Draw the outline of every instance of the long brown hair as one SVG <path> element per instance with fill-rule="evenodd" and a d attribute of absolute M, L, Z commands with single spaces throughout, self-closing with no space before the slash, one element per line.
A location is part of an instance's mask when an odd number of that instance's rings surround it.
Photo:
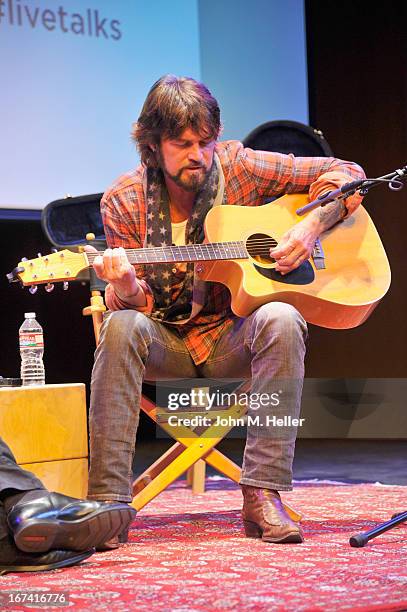
<path fill-rule="evenodd" d="M 177 138 L 187 127 L 206 138 L 217 139 L 221 129 L 220 110 L 217 102 L 205 85 L 189 77 L 179 77 L 169 74 L 163 76 L 153 85 L 148 94 L 137 122 L 133 124 L 131 136 L 139 151 L 142 165 L 157 167 L 157 158 L 151 147 L 159 146 L 162 138 Z"/>

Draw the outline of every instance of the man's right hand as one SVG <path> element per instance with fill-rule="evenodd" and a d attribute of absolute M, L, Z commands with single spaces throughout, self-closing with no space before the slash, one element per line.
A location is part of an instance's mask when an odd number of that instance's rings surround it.
<path fill-rule="evenodd" d="M 135 269 L 130 263 L 124 250 L 121 246 L 120 248 L 106 249 L 102 256 L 98 256 L 94 258 L 93 267 L 97 276 L 102 280 L 109 283 L 113 288 L 117 296 L 122 300 L 136 306 L 143 306 L 147 303 L 144 291 L 141 285 L 137 279 Z M 86 252 L 97 252 L 94 247 L 88 245 L 84 248 Z"/>

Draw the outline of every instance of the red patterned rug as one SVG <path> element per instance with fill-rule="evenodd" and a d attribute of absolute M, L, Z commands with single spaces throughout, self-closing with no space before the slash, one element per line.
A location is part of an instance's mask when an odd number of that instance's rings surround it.
<path fill-rule="evenodd" d="M 354 549 L 347 544 L 351 535 L 389 519 L 393 512 L 407 510 L 407 487 L 366 484 L 298 483 L 294 492 L 285 494 L 283 499 L 304 513 L 303 525 L 307 541 L 300 545 L 273 545 L 244 537 L 240 519 L 241 493 L 235 485 L 223 479 L 209 479 L 207 493 L 194 497 L 182 481 L 167 490 L 141 511 L 132 526 L 130 542 L 116 551 L 95 555 L 81 565 L 63 570 L 32 574 L 10 574 L 0 578 L 0 591 L 69 592 L 70 609 L 95 611 L 118 610 L 185 612 L 237 610 L 291 612 L 385 611 L 392 612 L 407 610 L 407 525 L 402 525 L 370 542 L 364 549 Z M 28 606 L 14 605 L 11 610 L 30 610 Z M 47 603 L 46 610 L 58 610 Z"/>

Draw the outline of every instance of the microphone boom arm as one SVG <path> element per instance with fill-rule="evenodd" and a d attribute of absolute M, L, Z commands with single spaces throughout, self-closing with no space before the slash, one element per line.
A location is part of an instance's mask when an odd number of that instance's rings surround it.
<path fill-rule="evenodd" d="M 324 206 L 332 201 L 345 199 L 357 191 L 362 195 L 366 195 L 371 188 L 385 182 L 391 190 L 396 191 L 400 190 L 403 186 L 402 180 L 407 179 L 407 166 L 381 177 L 370 179 L 361 179 L 350 182 L 335 190 L 327 192 L 308 204 L 296 210 L 297 215 L 301 216 L 310 211 L 320 206 Z"/>

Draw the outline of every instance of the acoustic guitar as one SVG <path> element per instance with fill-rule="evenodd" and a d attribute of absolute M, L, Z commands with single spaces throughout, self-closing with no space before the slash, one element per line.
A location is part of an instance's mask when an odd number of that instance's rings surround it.
<path fill-rule="evenodd" d="M 205 243 L 182 246 L 166 246 L 125 250 L 132 264 L 195 262 L 195 272 L 201 280 L 220 282 L 227 286 L 231 294 L 231 307 L 236 316 L 245 317 L 264 303 L 271 301 L 282 301 L 296 307 L 308 322 L 324 327 L 340 329 L 353 328 L 364 322 L 386 293 L 390 284 L 391 274 L 386 254 L 376 229 L 366 210 L 361 205 L 353 215 L 321 235 L 316 244 L 311 258 L 295 270 L 283 276 L 275 270 L 275 262 L 269 255 L 270 248 L 276 246 L 284 233 L 303 218 L 296 215 L 296 210 L 308 202 L 307 194 L 284 196 L 268 204 L 256 207 L 222 205 L 211 209 L 205 220 Z M 8 276 L 10 282 L 18 280 L 26 286 L 74 280 L 82 270 L 90 267 L 97 253 L 87 253 L 65 250 L 20 263 Z"/>

